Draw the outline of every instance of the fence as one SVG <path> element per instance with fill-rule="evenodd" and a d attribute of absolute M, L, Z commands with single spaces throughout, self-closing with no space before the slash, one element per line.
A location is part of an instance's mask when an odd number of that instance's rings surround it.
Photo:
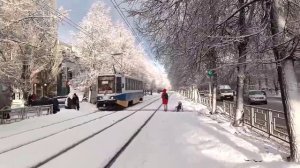
<path fill-rule="evenodd" d="M 270 137 L 273 137 L 281 140 L 285 142 L 289 142 L 287 130 L 286 126 L 285 121 L 284 113 L 283 112 L 270 109 L 261 108 L 253 106 L 248 105 L 244 105 L 244 114 L 243 116 L 244 124 L 248 125 L 249 127 L 254 128 L 266 134 Z M 184 91 L 179 91 L 182 95 L 198 103 L 200 103 L 208 107 L 209 108 L 211 108 L 211 104 L 209 98 L 207 97 L 201 96 L 199 92 L 197 91 L 186 90 Z M 228 101 L 224 101 L 219 105 L 223 110 L 223 111 L 229 118 L 233 120 L 236 109 L 236 104 L 233 102 Z"/>
<path fill-rule="evenodd" d="M 43 106 L 37 106 L 21 108 L 11 109 L 4 110 L 0 110 L 0 124 L 4 124 L 18 121 L 26 119 L 33 117 L 45 115 L 53 114 L 53 105 L 47 105 Z"/>

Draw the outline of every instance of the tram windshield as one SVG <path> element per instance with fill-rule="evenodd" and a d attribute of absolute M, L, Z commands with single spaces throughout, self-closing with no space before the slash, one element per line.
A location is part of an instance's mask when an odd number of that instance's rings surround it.
<path fill-rule="evenodd" d="M 98 77 L 98 94 L 110 94 L 115 92 L 115 77 L 113 76 L 100 76 L 102 77 Z"/>

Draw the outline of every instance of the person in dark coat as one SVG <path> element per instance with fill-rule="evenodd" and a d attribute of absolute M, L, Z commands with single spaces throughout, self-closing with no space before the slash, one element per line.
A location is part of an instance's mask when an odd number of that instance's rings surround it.
<path fill-rule="evenodd" d="M 53 103 L 53 113 L 55 114 L 60 111 L 59 104 L 59 103 L 57 99 L 58 98 L 54 98 L 52 99 Z"/>
<path fill-rule="evenodd" d="M 32 106 L 33 101 L 32 97 L 33 98 L 31 93 L 28 97 L 28 101 L 26 102 L 28 102 L 28 106 Z"/>
<path fill-rule="evenodd" d="M 168 97 L 168 95 L 166 91 L 168 90 L 164 89 L 163 88 L 163 92 L 161 96 L 162 99 L 162 103 L 164 107 L 164 111 L 167 111 Z"/>
<path fill-rule="evenodd" d="M 69 96 L 67 99 L 67 107 L 66 105 L 67 109 L 72 109 L 73 105 L 72 104 L 72 100 Z"/>
<path fill-rule="evenodd" d="M 75 92 L 72 99 L 73 106 L 74 105 L 76 110 L 79 110 L 80 106 L 79 108 L 79 99 L 77 95 L 76 94 Z"/>

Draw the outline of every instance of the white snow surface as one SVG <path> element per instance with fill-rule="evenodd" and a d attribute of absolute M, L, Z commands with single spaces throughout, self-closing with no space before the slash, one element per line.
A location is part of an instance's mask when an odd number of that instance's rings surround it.
<path fill-rule="evenodd" d="M 6 125 L 0 125 L 0 168 L 19 168 L 35 166 L 91 135 L 96 135 L 45 163 L 40 167 L 68 168 L 66 167 L 79 168 L 85 167 L 90 168 L 103 167 L 141 126 L 159 106 L 160 109 L 114 163 L 111 167 L 118 168 L 208 168 L 291 168 L 300 168 L 299 164 L 285 162 L 283 158 L 287 156 L 288 150 L 285 145 L 276 143 L 252 132 L 245 127 L 237 129 L 231 126 L 229 121 L 221 115 L 215 115 L 211 116 L 206 114 L 207 110 L 205 106 L 194 103 L 176 93 L 171 94 L 167 112 L 163 112 L 161 105 L 160 94 L 145 97 L 144 102 L 118 112 L 98 112 L 94 105 L 82 102 L 80 111 L 70 110 L 64 110 L 54 115 L 38 117 Z M 175 112 L 175 107 L 180 100 L 183 104 L 184 112 Z M 137 110 L 147 105 L 148 106 L 132 115 Z M 121 119 L 129 115 L 129 117 L 117 123 Z"/>
<path fill-rule="evenodd" d="M 171 97 L 171 104 L 175 104 L 179 100 L 183 102 L 183 106 L 188 106 L 188 108 L 196 111 L 199 110 L 205 113 L 189 113 L 185 112 L 181 113 L 174 112 L 158 113 L 150 122 L 117 160 L 112 167 L 117 168 L 197 168 L 201 167 L 206 168 L 261 168 L 299 168 L 300 164 L 287 163 L 282 158 L 287 156 L 286 148 L 283 148 L 281 144 L 277 144 L 249 131 L 245 128 L 241 129 L 237 129 L 231 126 L 229 122 L 221 116 L 216 116 L 208 117 L 205 112 L 204 106 L 189 102 L 177 94 Z"/>

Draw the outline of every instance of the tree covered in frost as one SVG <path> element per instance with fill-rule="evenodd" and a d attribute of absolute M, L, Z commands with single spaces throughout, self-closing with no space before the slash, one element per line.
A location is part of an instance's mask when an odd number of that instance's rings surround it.
<path fill-rule="evenodd" d="M 26 93 L 30 91 L 32 86 L 36 79 L 36 75 L 42 71 L 46 71 L 50 72 L 49 78 L 42 82 L 46 82 L 51 83 L 56 75 L 55 70 L 58 69 L 58 64 L 55 56 L 57 39 L 57 25 L 59 18 L 51 12 L 49 8 L 55 8 L 55 1 L 42 1 L 44 2 L 28 0 L 0 0 L 0 67 L 1 65 L 0 74 L 0 78 L 6 78 L 17 87 L 21 88 Z"/>
<path fill-rule="evenodd" d="M 158 58 L 165 66 L 169 74 L 172 85 L 178 88 L 190 87 L 192 84 L 200 86 L 208 82 L 206 72 L 209 69 L 215 70 L 217 75 L 213 79 L 213 83 L 226 84 L 234 84 L 237 91 L 237 107 L 233 124 L 240 127 L 243 123 L 243 93 L 245 89 L 252 89 L 250 85 L 256 85 L 260 88 L 267 87 L 276 89 L 280 86 L 287 122 L 287 127 L 290 138 L 291 148 L 291 160 L 300 161 L 300 93 L 296 78 L 295 67 L 295 61 L 299 61 L 300 9 L 300 0 L 194 0 L 146 0 L 142 1 L 134 0 L 122 0 L 132 8 L 128 10 L 129 15 L 135 18 L 136 22 L 141 34 L 148 38 Z"/>

